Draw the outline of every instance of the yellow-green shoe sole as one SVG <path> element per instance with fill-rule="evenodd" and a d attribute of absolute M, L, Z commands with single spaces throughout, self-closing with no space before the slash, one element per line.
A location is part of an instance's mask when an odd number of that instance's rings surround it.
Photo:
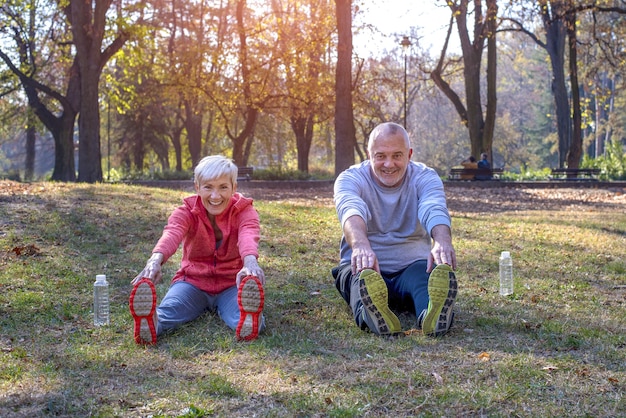
<path fill-rule="evenodd" d="M 446 333 L 450 327 L 452 322 L 453 308 L 457 294 L 458 285 L 455 275 L 450 266 L 444 264 L 440 264 L 431 272 L 428 285 L 429 301 L 427 312 L 422 323 L 423 334 L 437 337 Z"/>
<path fill-rule="evenodd" d="M 395 334 L 401 332 L 401 325 L 399 320 L 395 314 L 389 309 L 388 300 L 388 290 L 386 284 L 380 275 L 373 270 L 367 269 L 361 272 L 359 277 L 360 293 L 361 299 L 368 315 L 372 320 L 376 329 L 371 330 L 377 334 L 384 335 Z"/>

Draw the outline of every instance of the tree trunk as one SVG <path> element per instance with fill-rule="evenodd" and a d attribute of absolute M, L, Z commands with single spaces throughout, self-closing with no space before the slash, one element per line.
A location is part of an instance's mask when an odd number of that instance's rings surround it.
<path fill-rule="evenodd" d="M 91 183 L 102 181 L 101 153 L 100 148 L 100 121 L 98 95 L 99 81 L 103 66 L 123 45 L 129 37 L 128 33 L 122 32 L 101 52 L 107 21 L 107 13 L 112 0 L 95 0 L 87 2 L 83 0 L 71 0 L 65 10 L 71 24 L 73 39 L 81 79 L 79 129 L 79 172 L 78 181 Z"/>
<path fill-rule="evenodd" d="M 24 177 L 25 181 L 32 181 L 34 177 L 34 171 L 36 152 L 36 130 L 32 120 L 33 116 L 31 112 L 29 111 L 27 116 L 28 120 L 26 130 L 26 147 L 25 168 L 25 172 Z"/>
<path fill-rule="evenodd" d="M 571 141 L 567 158 L 567 162 L 568 168 L 579 168 L 580 163 L 582 156 L 582 119 L 580 103 L 580 94 L 577 67 L 577 51 L 576 20 L 576 12 L 570 12 L 567 18 L 567 28 L 569 51 L 569 64 L 570 82 L 572 93 L 572 103 L 573 107 L 572 112 L 573 125 Z"/>
<path fill-rule="evenodd" d="M 253 108 L 249 108 L 245 116 L 245 121 L 246 125 L 239 135 L 231 138 L 233 145 L 233 160 L 237 166 L 245 166 L 247 163 L 244 153 L 244 147 L 248 138 L 252 136 L 255 128 L 258 116 L 258 110 Z"/>
<path fill-rule="evenodd" d="M 202 114 L 196 112 L 193 104 L 188 101 L 185 101 L 185 113 L 186 115 L 184 123 L 187 133 L 188 147 L 192 162 L 192 166 L 195 167 L 201 159 L 202 139 L 202 121 L 203 119 Z"/>
<path fill-rule="evenodd" d="M 352 21 L 351 0 L 336 0 L 336 13 L 338 34 L 337 53 L 336 82 L 335 90 L 336 96 L 335 119 L 335 172 L 336 176 L 355 163 L 356 132 L 354 124 L 352 96 L 352 68 L 351 64 L 352 52 Z"/>
<path fill-rule="evenodd" d="M 36 89 L 31 85 L 27 83 L 24 87 L 31 107 L 35 114 L 51 133 L 53 137 L 55 146 L 55 162 L 51 180 L 67 182 L 72 182 L 76 180 L 75 158 L 74 145 L 74 129 L 77 113 L 74 109 L 77 109 L 79 100 L 80 79 L 74 65 L 71 73 L 66 96 L 59 95 L 55 98 L 60 102 L 63 109 L 60 115 L 56 116 L 50 111 L 45 106 L 40 100 Z"/>
<path fill-rule="evenodd" d="M 552 90 L 555 101 L 558 136 L 559 162 L 559 168 L 565 168 L 566 156 L 570 143 L 572 127 L 570 113 L 570 108 L 564 70 L 565 66 L 564 59 L 566 32 L 564 17 L 565 12 L 563 4 L 559 1 L 551 1 L 551 10 L 546 7 L 542 8 L 542 17 L 544 28 L 546 32 L 546 49 L 550 58 L 553 76 L 552 85 Z"/>
<path fill-rule="evenodd" d="M 176 171 L 182 171 L 182 148 L 181 141 L 182 127 L 180 128 L 176 127 L 173 131 L 171 138 L 172 144 L 174 148 L 175 153 L 176 167 Z"/>
<path fill-rule="evenodd" d="M 486 23 L 487 29 L 487 93 L 487 101 L 485 113 L 485 118 L 484 131 L 481 141 L 481 149 L 488 154 L 493 167 L 493 158 L 492 151 L 495 128 L 497 108 L 497 44 L 496 40 L 497 18 L 498 8 L 495 0 L 487 0 L 487 19 Z M 478 152 L 474 155 L 478 156 Z"/>
<path fill-rule="evenodd" d="M 236 165 L 242 167 L 247 164 L 245 149 L 249 149 L 250 144 L 246 145 L 246 141 L 251 140 L 255 130 L 258 117 L 259 109 L 255 104 L 252 96 L 250 82 L 250 71 L 248 65 L 248 56 L 247 37 L 244 24 L 244 11 L 246 3 L 245 0 L 238 0 L 236 6 L 236 16 L 238 36 L 240 42 L 238 56 L 241 69 L 241 80 L 243 95 L 243 102 L 242 106 L 244 107 L 243 116 L 245 124 L 243 129 L 239 134 L 235 135 L 231 134 L 227 128 L 227 133 L 233 143 L 233 159 Z"/>
<path fill-rule="evenodd" d="M 465 105 L 461 98 L 443 78 L 444 59 L 447 51 L 447 47 L 451 33 L 453 20 L 451 19 L 447 34 L 437 67 L 431 71 L 430 76 L 437 86 L 453 104 L 462 122 L 468 129 L 471 148 L 471 154 L 477 156 L 484 152 L 491 154 L 497 106 L 496 87 L 496 61 L 497 57 L 496 42 L 496 19 L 498 8 L 495 0 L 487 0 L 486 17 L 482 15 L 481 2 L 474 0 L 474 11 L 475 15 L 473 32 L 474 38 L 470 39 L 467 22 L 469 0 L 461 0 L 447 3 L 456 22 L 461 45 L 463 65 L 465 92 Z M 485 42 L 487 42 L 487 104 L 484 116 L 481 95 L 481 68 L 482 58 Z"/>
<path fill-rule="evenodd" d="M 28 100 L 29 106 L 42 123 L 52 134 L 55 146 L 55 163 L 51 179 L 55 181 L 76 181 L 73 138 L 73 130 L 78 108 L 80 89 L 80 77 L 76 60 L 69 70 L 68 85 L 65 96 L 38 82 L 32 77 L 28 76 L 13 64 L 7 55 L 0 51 L 0 58 L 5 62 L 12 72 L 18 76 Z M 42 102 L 39 96 L 40 91 L 56 102 L 62 110 L 59 116 L 51 112 Z M 27 54 L 21 54 L 22 65 L 27 65 L 27 55 L 36 53 L 26 46 L 21 39 L 15 38 L 21 49 L 26 50 Z"/>
<path fill-rule="evenodd" d="M 309 158 L 313 135 L 314 119 L 313 115 L 309 115 L 306 117 L 291 117 L 291 127 L 296 136 L 298 170 L 307 173 L 309 172 Z"/>
<path fill-rule="evenodd" d="M 81 101 L 79 119 L 79 134 L 78 181 L 92 183 L 101 182 L 103 178 L 101 163 L 100 134 L 100 121 L 98 91 L 98 85 L 100 72 L 93 72 L 88 69 L 93 65 L 89 59 L 88 62 L 83 62 L 81 66 Z"/>

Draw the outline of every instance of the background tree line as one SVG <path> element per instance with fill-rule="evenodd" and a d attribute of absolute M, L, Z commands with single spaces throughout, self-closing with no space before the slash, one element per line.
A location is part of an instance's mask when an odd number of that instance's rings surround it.
<path fill-rule="evenodd" d="M 17 165 L 26 180 L 35 176 L 35 160 L 52 161 L 52 180 L 93 182 L 103 180 L 103 166 L 116 172 L 180 171 L 192 168 L 204 154 L 221 153 L 231 156 L 238 165 L 278 169 L 341 171 L 357 159 L 365 159 L 365 142 L 370 130 L 381 121 L 406 121 L 417 159 L 437 168 L 442 174 L 470 154 L 489 152 L 495 165 L 514 171 L 543 167 L 578 166 L 583 156 L 596 157 L 614 149 L 623 154 L 626 120 L 623 73 L 626 64 L 624 0 L 509 1 L 481 0 L 433 1 L 450 10 L 449 30 L 438 51 L 422 49 L 419 20 L 409 34 L 397 34 L 396 48 L 360 57 L 352 48 L 352 34 L 376 29 L 354 25 L 352 20 L 369 3 L 344 0 L 267 1 L 237 0 L 158 0 L 142 2 L 110 0 L 79 1 L 31 0 L 4 0 L 0 9 L 0 138 L 4 168 Z M 447 47 L 452 36 L 460 38 L 460 52 Z M 407 115 L 403 103 L 405 59 L 406 63 Z M 404 52 L 399 43 L 406 35 L 412 46 Z M 52 138 L 54 145 L 44 152 L 44 143 Z"/>

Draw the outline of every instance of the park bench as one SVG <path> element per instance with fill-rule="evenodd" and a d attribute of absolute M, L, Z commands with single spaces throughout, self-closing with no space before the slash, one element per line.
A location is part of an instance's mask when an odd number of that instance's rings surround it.
<path fill-rule="evenodd" d="M 237 180 L 240 181 L 247 181 L 251 180 L 253 174 L 254 168 L 252 167 L 238 167 L 238 176 Z"/>
<path fill-rule="evenodd" d="M 591 181 L 597 180 L 597 176 L 600 174 L 600 169 L 595 169 L 565 168 L 557 168 L 552 170 L 552 175 L 551 180 Z"/>
<path fill-rule="evenodd" d="M 503 168 L 492 168 L 488 169 L 484 168 L 451 168 L 448 177 L 449 180 L 479 180 L 488 179 L 499 180 L 500 175 L 503 173 Z"/>

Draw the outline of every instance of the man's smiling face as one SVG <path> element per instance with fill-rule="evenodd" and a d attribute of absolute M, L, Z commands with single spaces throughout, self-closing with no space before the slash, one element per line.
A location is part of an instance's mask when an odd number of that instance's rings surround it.
<path fill-rule="evenodd" d="M 378 136 L 370 145 L 368 152 L 375 178 L 380 185 L 386 187 L 396 187 L 402 182 L 412 155 L 412 149 L 407 145 L 407 140 L 400 131 L 386 131 Z"/>

